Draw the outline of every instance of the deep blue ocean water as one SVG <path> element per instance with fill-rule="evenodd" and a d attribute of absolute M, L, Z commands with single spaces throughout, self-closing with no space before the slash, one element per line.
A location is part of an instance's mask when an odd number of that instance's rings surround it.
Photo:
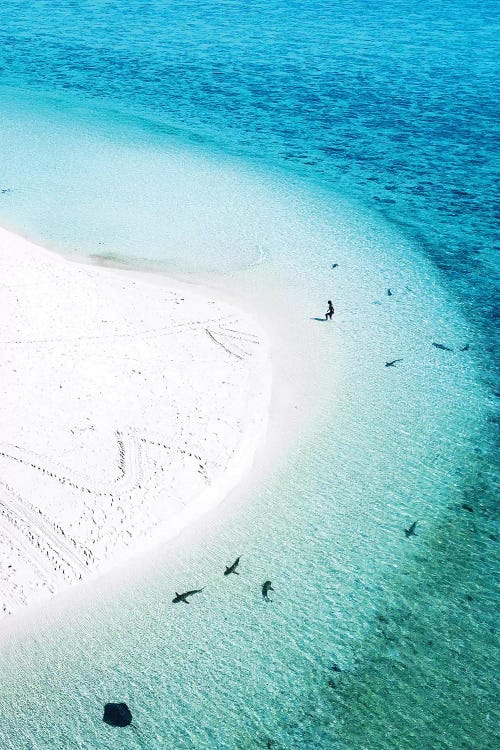
<path fill-rule="evenodd" d="M 498 216 L 498 81 L 498 8 L 496 2 L 387 0 L 376 4 L 353 0 L 345 2 L 164 2 L 12 2 L 3 3 L 0 60 L 2 83 L 51 92 L 65 92 L 107 101 L 114 106 L 153 120 L 181 134 L 266 163 L 285 164 L 310 178 L 358 197 L 392 220 L 407 228 L 467 297 L 470 284 L 487 283 L 487 289 L 472 302 L 478 318 L 492 314 L 491 274 Z"/>
<path fill-rule="evenodd" d="M 375 750 L 430 748 L 490 749 L 495 745 L 494 468 L 491 451 L 495 422 L 494 348 L 498 258 L 495 254 L 498 162 L 498 10 L 492 1 L 276 2 L 5 1 L 0 30 L 0 221 L 65 250 L 160 262 L 175 270 L 250 271 L 285 283 L 311 310 L 333 259 L 350 266 L 351 278 L 339 276 L 337 293 L 352 340 L 345 340 L 347 378 L 340 395 L 324 393 L 324 413 L 308 437 L 317 445 L 300 445 L 245 508 L 213 528 L 200 554 L 179 551 L 177 567 L 166 562 L 155 583 L 133 589 L 137 604 L 130 608 L 128 594 L 66 623 L 64 634 L 45 634 L 4 655 L 0 708 L 0 739 L 8 750 L 116 747 L 116 738 L 91 719 L 103 692 L 114 690 L 136 706 L 145 737 L 119 735 L 125 747 L 239 750 L 243 748 Z M 183 623 L 158 608 L 182 568 L 203 576 L 231 543 L 265 576 L 271 568 L 285 593 L 264 627 L 247 586 L 241 604 L 219 592 L 220 607 L 208 615 L 195 607 Z M 404 397 L 371 371 L 358 352 L 371 356 L 382 339 L 408 346 L 417 361 L 404 384 Z M 473 359 L 435 360 L 418 339 L 444 334 L 457 346 L 470 341 Z M 399 319 L 379 318 L 382 281 L 389 276 L 401 291 Z M 415 548 L 395 536 L 416 513 L 424 526 Z M 360 309 L 376 335 L 366 333 L 355 319 Z M 354 306 L 353 278 L 367 287 Z M 329 351 L 329 344 L 314 332 L 310 340 Z M 317 347 L 310 356 L 324 369 Z M 145 225 L 154 228 L 141 246 Z"/>

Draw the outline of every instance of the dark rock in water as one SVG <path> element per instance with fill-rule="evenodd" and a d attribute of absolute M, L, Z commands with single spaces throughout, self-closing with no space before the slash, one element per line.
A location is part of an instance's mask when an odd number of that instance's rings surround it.
<path fill-rule="evenodd" d="M 121 727 L 126 727 L 132 723 L 132 715 L 126 703 L 107 703 L 104 708 L 103 721 L 110 726 Z"/>
<path fill-rule="evenodd" d="M 466 503 L 462 503 L 461 506 L 461 508 L 471 513 L 475 512 L 474 511 L 474 509 L 470 504 Z"/>

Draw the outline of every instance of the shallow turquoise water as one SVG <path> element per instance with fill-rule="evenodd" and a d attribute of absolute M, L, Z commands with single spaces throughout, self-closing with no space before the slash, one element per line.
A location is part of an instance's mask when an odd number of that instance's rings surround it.
<path fill-rule="evenodd" d="M 0 682 L 0 744 L 8 749 L 111 748 L 300 748 L 490 748 L 495 745 L 493 576 L 495 540 L 491 448 L 494 427 L 491 358 L 494 260 L 492 223 L 494 30 L 491 5 L 387 3 L 380 10 L 353 2 L 332 8 L 324 4 L 177 4 L 87 3 L 81 6 L 8 2 L 4 15 L 1 170 L 0 220 L 61 249 L 160 263 L 179 273 L 215 275 L 257 296 L 273 286 L 292 303 L 291 322 L 314 317 L 331 292 L 337 309 L 334 329 L 312 321 L 301 345 L 321 407 L 274 470 L 242 501 L 232 502 L 203 522 L 202 543 L 189 544 L 190 534 L 175 543 L 173 560 L 159 553 L 149 574 L 124 581 L 117 591 L 104 580 L 75 611 L 46 612 L 36 632 L 22 633 L 3 649 Z M 101 703 L 112 698 L 128 701 L 142 734 L 114 732 L 101 723 Z M 195 606 L 178 611 L 169 602 L 179 583 L 208 586 Z M 219 574 L 224 564 L 242 552 L 241 578 L 226 582 Z M 272 607 L 263 605 L 258 585 L 269 576 L 277 589 Z M 402 354 L 405 368 L 387 372 L 380 363 Z M 418 517 L 418 537 L 407 540 L 402 530 Z M 432 340 L 451 344 L 453 354 L 434 350 Z"/>
<path fill-rule="evenodd" d="M 140 2 L 136 0 L 79 3 L 9 0 L 2 5 L 0 67 L 3 83 L 53 94 L 57 92 L 111 105 L 147 119 L 146 127 L 174 131 L 184 138 L 270 165 L 285 165 L 313 180 L 356 196 L 408 230 L 455 284 L 466 301 L 472 284 L 487 284 L 486 293 L 473 297 L 467 312 L 479 321 L 491 315 L 492 286 L 486 278 L 494 261 L 492 253 L 497 234 L 496 147 L 498 143 L 498 15 L 495 0 L 427 1 L 403 0 L 328 2 L 299 0 L 243 3 L 238 0 L 211 0 L 200 5 L 192 0 Z"/>

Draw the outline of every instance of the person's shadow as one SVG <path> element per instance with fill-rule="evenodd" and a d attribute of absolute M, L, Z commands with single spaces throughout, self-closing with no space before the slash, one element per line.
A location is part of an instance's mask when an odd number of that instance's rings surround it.
<path fill-rule="evenodd" d="M 326 321 L 325 317 L 313 317 L 310 319 L 316 321 L 321 322 L 326 322 Z"/>

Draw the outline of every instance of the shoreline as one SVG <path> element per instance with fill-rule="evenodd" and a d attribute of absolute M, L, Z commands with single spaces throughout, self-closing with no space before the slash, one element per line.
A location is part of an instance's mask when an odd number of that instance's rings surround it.
<path fill-rule="evenodd" d="M 271 409 L 272 378 L 271 374 L 270 343 L 264 331 L 252 320 L 252 334 L 257 335 L 261 349 L 258 355 L 257 367 L 253 366 L 253 378 L 257 373 L 260 379 L 259 394 L 252 393 L 255 408 L 257 398 L 258 408 L 249 420 L 223 470 L 179 512 L 160 524 L 142 539 L 142 544 L 132 543 L 118 554 L 113 554 L 113 563 L 104 558 L 96 568 L 88 573 L 84 570 L 80 574 L 85 582 L 95 580 L 110 572 L 114 574 L 134 560 L 147 559 L 147 547 L 153 554 L 160 544 L 178 537 L 183 530 L 197 523 L 201 517 L 223 502 L 247 477 L 257 458 L 257 454 L 262 453 L 262 443 L 267 441 L 266 437 Z M 84 274 L 88 276 L 89 268 L 93 267 L 90 274 L 93 284 L 97 276 L 109 283 L 122 284 L 137 289 L 139 285 L 148 290 L 148 295 L 163 294 L 168 290 L 170 294 L 182 294 L 186 300 L 188 295 L 200 305 L 202 300 L 213 307 L 217 305 L 225 312 L 249 322 L 248 314 L 242 314 L 227 303 L 214 302 L 211 291 L 198 285 L 188 285 L 161 274 L 161 282 L 156 278 L 158 289 L 154 290 L 155 285 L 148 283 L 148 274 L 135 269 L 124 282 L 125 275 L 116 269 L 97 269 L 94 263 L 90 265 L 80 258 L 72 263 L 63 255 L 38 245 L 8 230 L 0 228 L 0 243 L 9 245 L 7 252 L 3 246 L 3 256 L 15 247 L 25 253 L 35 253 L 34 258 L 59 270 L 65 268 L 74 278 L 79 276 L 77 269 L 85 269 Z M 26 612 L 44 608 L 53 595 L 61 592 L 57 598 L 63 600 L 65 591 L 74 595 L 76 588 L 71 584 L 61 585 L 54 578 L 51 583 L 53 590 L 52 595 L 35 596 L 28 607 L 20 605 L 13 614 L 2 619 L 1 629 L 7 633 L 10 629 L 10 621 L 18 623 Z M 205 337 L 210 346 L 219 352 L 218 356 L 234 359 L 219 347 L 214 347 L 209 337 Z M 33 490 L 41 483 L 31 480 L 23 483 Z M 4 427 L 2 443 L 7 436 L 7 431 Z M 247 391 L 247 405 L 251 397 Z M 34 346 L 40 346 L 39 340 Z"/>

